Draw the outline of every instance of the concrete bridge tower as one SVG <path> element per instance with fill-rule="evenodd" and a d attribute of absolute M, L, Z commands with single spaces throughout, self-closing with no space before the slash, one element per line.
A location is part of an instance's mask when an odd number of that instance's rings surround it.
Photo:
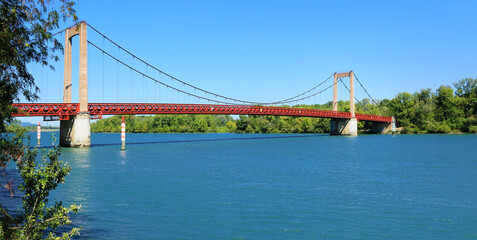
<path fill-rule="evenodd" d="M 357 136 L 358 132 L 357 127 L 357 119 L 355 115 L 355 107 L 354 84 L 354 75 L 353 71 L 348 71 L 350 72 L 334 73 L 333 98 L 333 111 L 338 111 L 338 78 L 349 77 L 350 81 L 350 119 L 332 118 L 330 122 L 330 135 L 344 135 Z"/>
<path fill-rule="evenodd" d="M 90 114 L 88 110 L 87 58 L 87 24 L 83 21 L 77 25 L 65 30 L 64 59 L 64 82 L 63 103 L 72 103 L 72 51 L 72 38 L 77 35 L 80 37 L 79 42 L 79 111 L 76 116 L 70 116 L 70 120 L 60 120 L 60 146 L 65 147 L 90 147 L 91 143 L 90 118 Z"/>

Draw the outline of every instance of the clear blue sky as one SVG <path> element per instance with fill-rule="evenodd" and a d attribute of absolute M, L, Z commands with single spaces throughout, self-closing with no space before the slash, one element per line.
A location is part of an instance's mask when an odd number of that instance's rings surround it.
<path fill-rule="evenodd" d="M 130 51 L 157 67 L 189 83 L 227 96 L 256 101 L 271 101 L 289 97 L 308 89 L 330 76 L 333 72 L 352 69 L 374 97 L 380 99 L 395 97 L 400 91 L 414 92 L 424 88 L 435 89 L 441 85 L 449 85 L 463 78 L 477 76 L 477 20 L 475 16 L 477 1 L 142 1 L 82 0 L 76 6 L 78 16 Z M 105 58 L 104 79 L 103 74 L 102 55 L 89 45 L 89 78 L 90 102 L 126 102 L 179 101 L 180 97 L 142 81 L 142 77 L 132 75 L 128 69 L 117 68 L 115 61 Z M 55 74 L 36 67 L 37 84 L 42 88 L 42 102 L 61 102 L 62 71 L 62 58 Z M 117 48 L 109 47 L 93 30 L 88 30 L 88 38 L 96 44 L 102 46 L 117 54 Z M 77 68 L 74 64 L 73 79 L 77 81 Z M 364 93 L 357 91 L 358 98 L 365 98 Z M 77 98 L 77 88 L 73 89 L 73 99 Z M 123 87 L 119 90 L 115 86 L 118 80 Z M 319 101 L 331 100 L 330 94 Z M 173 95 L 165 98 L 157 97 L 168 94 Z M 75 53 L 78 46 L 75 38 Z M 132 79 L 137 84 L 129 84 Z M 101 87 L 104 80 L 106 88 Z"/>

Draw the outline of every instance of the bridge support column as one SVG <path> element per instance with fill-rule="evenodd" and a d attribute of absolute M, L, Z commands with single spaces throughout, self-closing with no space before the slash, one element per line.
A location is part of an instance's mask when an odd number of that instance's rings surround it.
<path fill-rule="evenodd" d="M 72 63 L 71 59 L 72 51 L 71 38 L 79 34 L 79 44 L 79 111 L 76 116 L 70 116 L 70 120 L 62 120 L 60 123 L 60 146 L 65 147 L 90 147 L 91 138 L 90 123 L 90 116 L 88 108 L 88 88 L 87 84 L 88 80 L 87 69 L 87 26 L 86 22 L 81 22 L 76 26 L 74 26 L 66 30 L 65 35 L 65 63 L 64 84 L 64 103 L 71 103 L 71 79 Z"/>
<path fill-rule="evenodd" d="M 345 119 L 332 118 L 330 122 L 330 135 L 343 135 L 356 136 L 358 135 L 357 126 L 357 119 L 354 117 L 355 118 Z"/>
<path fill-rule="evenodd" d="M 60 147 L 90 147 L 91 145 L 90 115 L 89 113 L 78 113 L 78 115 L 70 117 L 70 120 L 64 120 L 60 122 Z"/>

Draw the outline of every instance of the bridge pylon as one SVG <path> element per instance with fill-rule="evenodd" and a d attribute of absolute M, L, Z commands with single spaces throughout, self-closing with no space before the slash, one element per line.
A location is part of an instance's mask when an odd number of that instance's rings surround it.
<path fill-rule="evenodd" d="M 90 114 L 88 108 L 88 96 L 87 73 L 87 25 L 84 21 L 79 23 L 79 24 L 65 30 L 64 59 L 64 80 L 63 103 L 72 103 L 71 95 L 72 87 L 72 42 L 71 40 L 74 36 L 79 35 L 79 100 L 79 111 L 76 116 L 70 116 L 70 120 L 60 120 L 60 146 L 65 147 L 90 147 L 91 143 L 90 118 Z"/>
<path fill-rule="evenodd" d="M 354 84 L 354 74 L 352 70 L 348 72 L 334 73 L 333 96 L 333 111 L 338 111 L 338 78 L 349 77 L 350 81 L 350 118 L 332 118 L 330 122 L 330 135 L 343 135 L 356 136 L 358 135 L 357 126 L 357 119 L 355 115 L 355 107 Z"/>

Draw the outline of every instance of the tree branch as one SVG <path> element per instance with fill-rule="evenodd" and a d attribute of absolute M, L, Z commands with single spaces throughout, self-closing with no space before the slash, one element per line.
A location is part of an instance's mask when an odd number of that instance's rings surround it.
<path fill-rule="evenodd" d="M 16 224 L 16 220 L 8 214 L 5 210 L 1 205 L 0 203 L 0 209 L 2 212 L 4 214 Z"/>

